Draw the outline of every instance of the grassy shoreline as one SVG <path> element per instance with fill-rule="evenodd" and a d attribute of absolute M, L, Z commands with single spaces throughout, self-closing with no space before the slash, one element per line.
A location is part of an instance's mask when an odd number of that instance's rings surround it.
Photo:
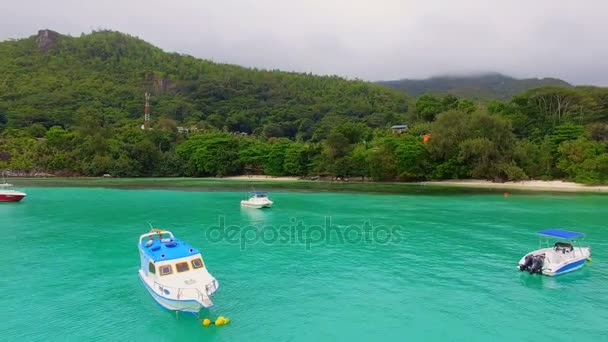
<path fill-rule="evenodd" d="M 458 181 L 407 183 L 390 182 L 361 182 L 351 181 L 347 182 L 310 180 L 259 178 L 117 178 L 77 177 L 73 178 L 53 177 L 44 178 L 36 177 L 11 177 L 10 182 L 20 187 L 96 187 L 126 189 L 174 189 L 196 191 L 251 191 L 252 189 L 274 191 L 307 191 L 330 192 L 343 192 L 409 194 L 418 193 L 422 194 L 467 193 L 502 193 L 507 190 L 512 193 L 596 193 L 607 194 L 603 187 L 591 187 L 527 186 L 521 183 L 495 183 L 479 181 Z"/>

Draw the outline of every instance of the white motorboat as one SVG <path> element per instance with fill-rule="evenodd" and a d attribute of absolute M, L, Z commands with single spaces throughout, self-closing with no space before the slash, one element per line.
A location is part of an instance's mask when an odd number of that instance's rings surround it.
<path fill-rule="evenodd" d="M 219 286 L 218 282 L 208 271 L 200 252 L 185 242 L 176 238 L 170 231 L 157 229 L 153 229 L 140 237 L 138 246 L 140 254 L 141 264 L 139 271 L 139 275 L 147 290 L 157 303 L 166 309 L 173 311 L 181 311 L 194 314 L 198 314 L 201 308 L 211 308 L 213 304 L 210 298 Z"/>
<path fill-rule="evenodd" d="M 537 233 L 545 238 L 547 247 L 538 249 L 523 256 L 519 262 L 518 267 L 521 271 L 527 271 L 531 274 L 537 273 L 549 276 L 554 276 L 577 270 L 584 266 L 585 262 L 590 259 L 590 247 L 576 246 L 578 238 L 582 238 L 586 234 L 553 228 L 541 231 Z M 559 239 L 551 248 L 548 237 Z"/>
<path fill-rule="evenodd" d="M 19 191 L 15 189 L 14 185 L 5 182 L 0 184 L 0 202 L 18 202 L 22 200 L 22 199 L 26 197 L 26 193 Z"/>
<path fill-rule="evenodd" d="M 4 176 L 4 173 L 2 173 L 2 183 L 0 183 L 0 202 L 18 202 L 22 200 L 22 199 L 26 197 L 26 193 L 16 190 L 13 184 L 7 183 Z"/>
<path fill-rule="evenodd" d="M 250 192 L 248 199 L 241 200 L 241 206 L 246 207 L 259 209 L 262 208 L 269 208 L 274 204 L 268 197 L 267 192 Z"/>

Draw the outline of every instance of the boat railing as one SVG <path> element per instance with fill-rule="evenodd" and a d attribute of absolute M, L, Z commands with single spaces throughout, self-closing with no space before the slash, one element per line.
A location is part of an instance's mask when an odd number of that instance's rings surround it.
<path fill-rule="evenodd" d="M 176 299 L 179 300 L 185 296 L 189 298 L 196 297 L 197 301 L 204 303 L 210 301 L 210 296 L 217 288 L 217 282 L 214 278 L 213 281 L 205 286 L 205 291 L 201 291 L 200 289 L 196 288 L 188 288 L 174 287 L 163 285 L 154 280 L 154 288 L 164 295 L 168 294 L 164 291 L 167 290 L 172 294 L 176 293 Z"/>
<path fill-rule="evenodd" d="M 156 236 L 163 236 L 168 235 L 170 239 L 174 239 L 174 235 L 170 231 L 159 229 L 154 229 L 149 232 L 141 235 L 139 240 L 139 244 L 141 244 L 145 238 L 153 238 Z"/>

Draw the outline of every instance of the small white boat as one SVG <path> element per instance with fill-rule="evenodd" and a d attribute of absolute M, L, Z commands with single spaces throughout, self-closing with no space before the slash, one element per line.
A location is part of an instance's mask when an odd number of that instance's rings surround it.
<path fill-rule="evenodd" d="M 185 242 L 178 239 L 168 230 L 152 229 L 151 231 L 140 236 L 138 245 L 140 254 L 141 264 L 139 271 L 139 275 L 147 290 L 157 303 L 166 309 L 173 311 L 180 311 L 194 314 L 198 314 L 201 308 L 211 308 L 213 304 L 210 298 L 219 286 L 218 282 L 207 270 L 200 252 Z"/>
<path fill-rule="evenodd" d="M 541 231 L 537 233 L 545 238 L 547 247 L 536 250 L 523 256 L 519 262 L 518 267 L 521 271 L 527 271 L 531 274 L 537 273 L 549 276 L 555 276 L 580 269 L 590 257 L 590 247 L 575 246 L 576 239 L 584 237 L 584 233 L 574 232 L 555 228 Z M 560 239 L 550 248 L 548 237 Z"/>
<path fill-rule="evenodd" d="M 241 206 L 246 207 L 259 209 L 262 208 L 269 208 L 274 204 L 268 197 L 267 192 L 249 192 L 249 198 L 245 200 L 241 200 Z"/>

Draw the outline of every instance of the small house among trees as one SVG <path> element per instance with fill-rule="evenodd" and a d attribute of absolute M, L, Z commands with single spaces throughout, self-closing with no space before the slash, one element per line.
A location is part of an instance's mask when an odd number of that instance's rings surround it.
<path fill-rule="evenodd" d="M 394 133 L 403 133 L 408 131 L 408 126 L 406 125 L 395 125 L 391 126 L 391 128 Z"/>

